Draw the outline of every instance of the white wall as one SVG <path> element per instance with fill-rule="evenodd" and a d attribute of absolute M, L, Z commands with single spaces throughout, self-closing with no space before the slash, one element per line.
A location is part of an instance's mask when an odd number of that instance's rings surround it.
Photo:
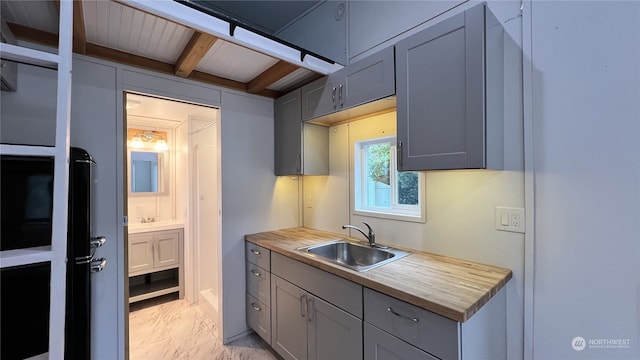
<path fill-rule="evenodd" d="M 640 1 L 587 1 L 583 2 L 533 1 L 531 5 L 531 49 L 532 75 L 527 84 L 532 85 L 531 109 L 533 156 L 535 203 L 535 226 L 533 302 L 533 359 L 640 359 L 640 43 Z M 590 348 L 589 340 L 629 340 L 629 345 L 619 348 Z M 587 347 L 580 352 L 572 348 L 573 337 L 584 337 Z"/>
<path fill-rule="evenodd" d="M 221 110 L 222 140 L 222 213 L 223 303 L 223 340 L 228 341 L 248 330 L 245 318 L 245 293 L 244 234 L 297 226 L 298 222 L 298 181 L 287 177 L 278 177 L 274 176 L 273 109 L 273 100 L 228 91 L 223 93 L 223 106 Z"/>
<path fill-rule="evenodd" d="M 116 281 L 122 273 L 123 262 L 122 255 L 122 219 L 116 209 L 123 207 L 122 184 L 121 180 L 122 170 L 118 156 L 122 142 L 117 135 L 122 133 L 116 120 L 117 95 L 116 91 L 116 67 L 74 58 L 73 67 L 71 113 L 71 145 L 81 147 L 88 151 L 97 163 L 96 172 L 95 211 L 93 229 L 94 235 L 106 236 L 107 243 L 96 251 L 96 256 L 107 258 L 107 266 L 103 272 L 92 274 L 92 314 L 91 319 L 92 357 L 98 360 L 116 358 L 124 319 L 118 315 L 119 303 L 124 297 L 124 288 L 121 281 Z"/>
<path fill-rule="evenodd" d="M 57 74 L 54 70 L 28 65 L 18 64 L 17 91 L 13 92 L 0 91 L 0 139 L 1 143 L 18 144 L 27 144 L 53 146 L 55 139 L 56 95 Z M 38 94 L 38 101 L 34 101 L 34 94 Z M 31 129 L 25 132 L 24 129 Z"/>

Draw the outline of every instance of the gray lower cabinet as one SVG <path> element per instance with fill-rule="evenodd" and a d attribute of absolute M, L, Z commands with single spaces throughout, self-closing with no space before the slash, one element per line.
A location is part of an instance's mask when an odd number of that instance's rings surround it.
<path fill-rule="evenodd" d="M 396 43 L 397 116 L 398 170 L 477 169 L 503 169 L 503 134 L 503 65 L 504 51 L 503 28 L 483 3 L 451 17 Z"/>
<path fill-rule="evenodd" d="M 246 269 L 246 316 L 248 326 L 252 329 L 269 344 L 271 344 L 271 284 L 270 261 L 271 254 L 270 250 L 264 248 L 247 242 L 245 245 Z"/>
<path fill-rule="evenodd" d="M 458 322 L 449 319 L 384 294 L 365 288 L 364 293 L 364 319 L 366 323 L 386 332 L 396 338 L 441 359 L 458 359 L 460 354 L 458 340 Z"/>
<path fill-rule="evenodd" d="M 371 360 L 402 360 L 406 359 L 419 360 L 437 360 L 437 358 L 402 340 L 365 322 L 364 325 L 364 359 Z"/>
<path fill-rule="evenodd" d="M 328 127 L 313 124 L 303 123 L 301 117 L 301 90 L 297 89 L 276 99 L 274 106 L 274 138 L 275 166 L 274 171 L 276 176 L 291 175 L 329 175 L 329 138 Z"/>
<path fill-rule="evenodd" d="M 471 318 L 463 323 L 455 321 L 390 296 L 365 288 L 364 293 L 364 359 L 434 359 L 457 360 L 476 359 L 493 360 L 506 359 L 506 297 L 504 289 L 500 291 Z"/>
<path fill-rule="evenodd" d="M 454 360 L 479 359 L 491 360 L 506 359 L 506 294 L 504 289 L 500 291 L 468 320 L 461 323 L 379 292 L 280 254 L 247 242 L 246 247 L 247 271 L 247 324 L 267 341 L 282 358 L 289 360 L 304 360 L 402 359 L 431 360 L 435 359 Z"/>
<path fill-rule="evenodd" d="M 362 359 L 362 320 L 336 307 L 277 276 L 272 275 L 272 347 L 285 359 L 342 359 L 346 360 L 357 359 Z"/>

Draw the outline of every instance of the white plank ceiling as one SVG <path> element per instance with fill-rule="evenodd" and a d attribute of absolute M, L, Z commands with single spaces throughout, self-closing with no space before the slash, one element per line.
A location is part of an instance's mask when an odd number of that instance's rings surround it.
<path fill-rule="evenodd" d="M 169 68 L 175 65 L 195 32 L 189 28 L 114 1 L 104 0 L 82 0 L 82 12 L 87 46 L 91 43 L 103 48 L 154 60 L 159 67 Z M 195 71 L 234 81 L 236 88 L 240 89 L 278 63 L 281 60 L 223 40 L 218 39 L 195 65 Z M 37 42 L 46 37 L 39 33 L 31 33 L 30 29 L 57 35 L 58 12 L 55 1 L 32 1 L 2 0 L 0 10 L 1 20 L 11 23 L 21 25 L 20 30 L 10 26 L 16 37 L 26 41 Z M 317 73 L 297 66 L 293 72 L 269 80 L 264 86 L 263 95 L 275 97 L 317 77 Z M 117 62 L 128 57 L 121 56 Z M 88 57 L 93 55 L 87 51 Z"/>

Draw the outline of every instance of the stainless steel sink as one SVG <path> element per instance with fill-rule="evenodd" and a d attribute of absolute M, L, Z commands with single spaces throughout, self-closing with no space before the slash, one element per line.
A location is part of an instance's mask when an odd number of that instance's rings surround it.
<path fill-rule="evenodd" d="M 321 244 L 298 248 L 297 250 L 308 256 L 321 258 L 342 266 L 358 271 L 365 271 L 399 259 L 410 254 L 410 253 L 391 248 L 371 247 L 365 244 L 359 244 L 343 240 L 339 240 Z"/>

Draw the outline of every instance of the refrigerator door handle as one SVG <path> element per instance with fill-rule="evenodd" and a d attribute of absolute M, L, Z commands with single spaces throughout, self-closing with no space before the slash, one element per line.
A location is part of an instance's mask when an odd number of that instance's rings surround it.
<path fill-rule="evenodd" d="M 91 272 L 94 273 L 102 271 L 106 267 L 107 261 L 105 258 L 100 258 L 91 261 Z"/>
<path fill-rule="evenodd" d="M 102 246 L 106 243 L 107 239 L 105 236 L 95 236 L 97 237 L 93 237 L 90 241 L 90 247 L 93 248 L 97 248 Z"/>
<path fill-rule="evenodd" d="M 75 264 L 79 264 L 78 265 L 91 263 L 93 259 L 93 254 L 91 254 L 89 255 L 76 257 L 75 260 Z"/>

